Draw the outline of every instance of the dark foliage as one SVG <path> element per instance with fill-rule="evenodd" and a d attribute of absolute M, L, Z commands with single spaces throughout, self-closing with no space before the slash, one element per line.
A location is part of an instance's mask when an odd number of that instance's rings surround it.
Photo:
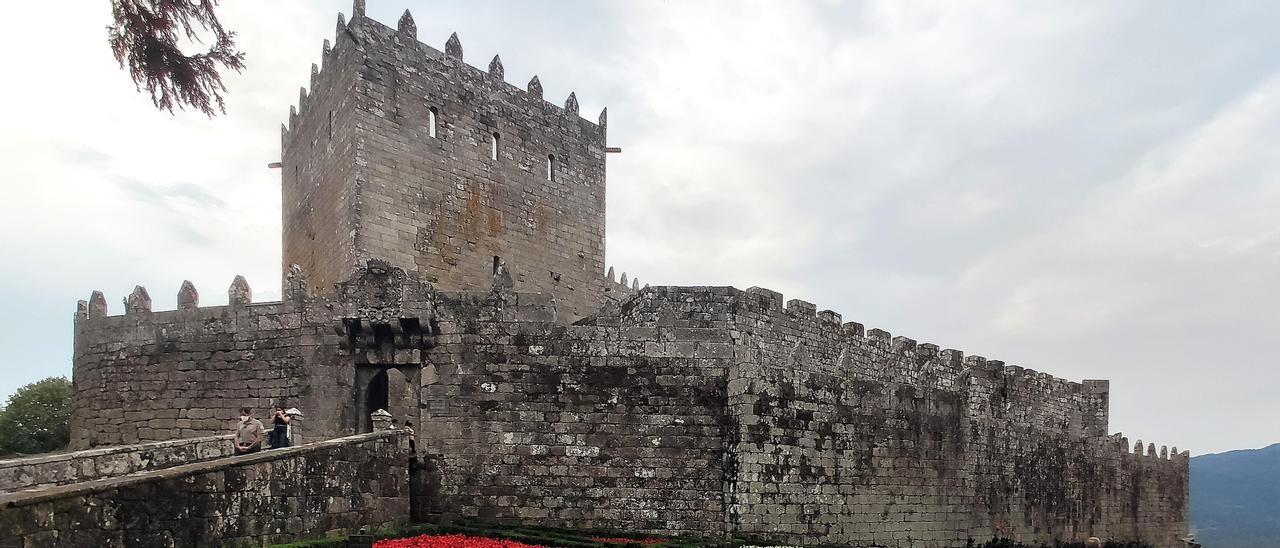
<path fill-rule="evenodd" d="M 234 33 L 224 29 L 215 15 L 216 0 L 111 0 L 114 24 L 108 27 L 109 43 L 115 57 L 122 67 L 127 69 L 140 90 L 145 87 L 157 108 L 173 112 L 174 108 L 194 107 L 212 118 L 216 109 L 225 114 L 225 103 L 222 95 L 225 91 L 220 72 L 224 68 L 239 72 L 243 67 L 244 54 L 236 49 Z M 188 55 L 183 53 L 178 42 L 203 43 L 201 35 L 212 35 L 212 46 L 205 52 Z"/>
<path fill-rule="evenodd" d="M 8 400 L 4 408 L 0 410 L 0 454 L 5 456 L 44 453 L 64 448 L 69 443 L 69 421 L 73 403 L 73 392 L 71 383 L 64 377 L 51 377 L 19 388 Z"/>

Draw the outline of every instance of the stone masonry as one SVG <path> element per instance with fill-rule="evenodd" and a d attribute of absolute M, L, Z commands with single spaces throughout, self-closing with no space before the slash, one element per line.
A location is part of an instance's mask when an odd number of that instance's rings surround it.
<path fill-rule="evenodd" d="M 227 306 L 199 306 L 197 289 L 184 283 L 176 311 L 153 311 L 145 289 L 134 291 L 122 315 L 111 315 L 100 292 L 82 302 L 76 315 L 74 448 L 225 434 L 241 405 L 263 409 L 276 402 L 305 410 L 307 438 L 323 439 L 371 431 L 370 412 L 380 409 L 414 421 L 426 479 L 414 483 L 415 512 L 490 517 L 574 526 L 701 534 L 751 533 L 800 542 L 946 548 L 996 536 L 1031 542 L 1097 537 L 1144 540 L 1160 548 L 1180 547 L 1188 522 L 1188 453 L 1130 441 L 1108 430 L 1108 381 L 1075 382 L 846 322 L 838 313 L 761 288 L 644 286 L 604 271 L 604 126 L 579 119 L 574 96 L 561 108 L 544 102 L 536 79 L 523 91 L 506 84 L 497 58 L 485 72 L 464 64 L 456 35 L 439 52 L 418 42 L 411 14 L 393 29 L 367 18 L 359 1 L 350 22 L 343 20 L 283 134 L 284 293 L 281 302 L 254 302 L 246 280 L 233 281 Z"/>
<path fill-rule="evenodd" d="M 600 276 L 605 269 L 605 112 L 595 124 L 579 117 L 576 97 L 572 93 L 561 108 L 544 100 L 537 76 L 522 90 L 504 81 L 501 60 L 495 55 L 486 72 L 464 63 L 462 45 L 455 34 L 442 52 L 416 41 L 416 26 L 408 11 L 394 30 L 371 19 L 359 7 L 349 24 L 340 19 L 333 47 L 325 43 L 322 66 L 312 65 L 311 91 L 304 90 L 282 133 L 283 260 L 286 267 L 297 263 L 323 294 L 369 258 L 383 258 L 446 290 L 487 289 L 500 259 L 519 267 L 512 271 L 516 289 L 553 293 L 566 319 L 593 313 L 614 286 Z"/>
<path fill-rule="evenodd" d="M 306 445 L 33 491 L 0 494 L 0 547 L 136 548 L 157 547 L 246 547 L 323 536 L 330 532 L 401 525 L 409 520 L 407 435 L 396 431 L 384 431 Z"/>
<path fill-rule="evenodd" d="M 419 495 L 435 512 L 659 532 L 756 533 L 804 542 L 881 543 L 893 546 L 954 546 L 967 538 L 1007 537 L 1028 541 L 1104 536 L 1176 547 L 1187 526 L 1187 455 L 1106 435 L 1106 381 L 1076 383 L 841 321 L 839 315 L 761 288 L 651 287 L 570 326 L 559 322 L 551 294 L 513 292 L 500 277 L 490 291 L 441 291 L 403 270 L 372 259 L 330 297 L 311 297 L 300 274 L 292 273 L 285 301 L 96 317 L 93 306 L 77 323 L 75 442 L 82 447 L 121 431 L 142 438 L 222 433 L 240 405 L 264 407 L 282 394 L 307 411 L 307 435 L 319 439 L 373 429 L 362 417 L 377 407 L 415 421 L 419 448 L 434 466 L 434 491 Z M 279 370 L 276 360 L 296 361 L 291 379 L 245 384 L 224 395 L 201 390 L 202 381 L 173 381 L 206 372 Z M 141 429 L 124 413 L 106 413 L 140 401 L 150 408 L 208 412 L 212 419 L 150 418 Z M 121 397 L 128 382 L 161 388 Z"/>
<path fill-rule="evenodd" d="M 109 446 L 88 450 L 17 459 L 0 460 L 0 493 L 84 482 L 171 467 L 189 463 L 226 457 L 234 454 L 231 434 L 213 436 L 177 439 L 143 444 Z"/>

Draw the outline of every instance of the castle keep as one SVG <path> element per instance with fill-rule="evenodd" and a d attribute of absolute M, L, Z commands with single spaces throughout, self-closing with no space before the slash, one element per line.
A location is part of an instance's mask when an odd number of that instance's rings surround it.
<path fill-rule="evenodd" d="M 395 29 L 371 23 L 358 12 L 349 26 L 340 19 L 336 47 L 324 46 L 324 70 L 312 64 L 310 93 L 305 87 L 282 132 L 283 267 L 299 266 L 318 293 L 327 293 L 368 258 L 382 258 L 443 290 L 487 290 L 499 261 L 509 262 L 517 289 L 552 294 L 562 319 L 576 319 L 595 312 L 612 291 L 624 289 L 605 279 L 605 112 L 596 124 L 579 117 L 577 99 L 572 93 L 560 108 L 545 101 L 536 75 L 523 90 L 506 83 L 500 58 L 495 55 L 485 72 L 463 63 L 463 49 L 456 34 L 450 38 L 443 53 L 417 41 L 415 24 L 407 13 Z"/>
<path fill-rule="evenodd" d="M 425 463 L 411 487 L 414 517 L 449 514 L 670 533 L 761 534 L 796 542 L 923 547 L 963 546 L 967 538 L 1047 541 L 1095 536 L 1180 548 L 1188 520 L 1188 454 L 1109 432 L 1107 380 L 1074 382 L 845 321 L 840 314 L 760 287 L 641 287 L 605 272 L 606 119 L 583 120 L 573 94 L 560 107 L 544 100 L 537 77 L 523 90 L 506 83 L 498 57 L 483 71 L 467 65 L 456 34 L 440 52 L 419 42 L 408 12 L 393 29 L 367 17 L 359 0 L 349 22 L 342 19 L 282 132 L 283 299 L 255 303 L 247 281 L 237 277 L 227 306 L 201 306 L 196 288 L 183 284 L 177 311 L 153 311 L 145 288 L 130 294 L 123 314 L 111 314 L 101 292 L 80 305 L 75 322 L 73 448 L 80 449 L 224 434 L 243 404 L 261 410 L 278 401 L 306 412 L 298 434 L 306 442 L 356 436 L 322 462 L 351 463 L 358 444 L 396 468 L 396 453 L 372 437 L 370 413 L 380 409 L 415 423 L 417 456 Z M 396 521 L 406 489 L 370 478 L 378 488 L 378 523 Z"/>

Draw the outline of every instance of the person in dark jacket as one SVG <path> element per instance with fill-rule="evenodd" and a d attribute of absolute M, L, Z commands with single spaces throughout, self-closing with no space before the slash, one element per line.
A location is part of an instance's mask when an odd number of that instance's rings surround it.
<path fill-rule="evenodd" d="M 282 405 L 275 406 L 272 421 L 272 430 L 270 434 L 271 448 L 280 448 L 287 447 L 291 444 L 288 435 L 288 424 L 291 418 L 285 412 Z"/>

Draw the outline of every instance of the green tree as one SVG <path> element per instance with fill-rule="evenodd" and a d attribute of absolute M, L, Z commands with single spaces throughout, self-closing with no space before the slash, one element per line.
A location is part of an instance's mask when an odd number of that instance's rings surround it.
<path fill-rule="evenodd" d="M 73 404 L 73 391 L 71 382 L 64 377 L 51 377 L 19 388 L 8 400 L 4 408 L 0 410 L 0 455 L 43 453 L 64 448 L 69 442 L 69 421 Z"/>

